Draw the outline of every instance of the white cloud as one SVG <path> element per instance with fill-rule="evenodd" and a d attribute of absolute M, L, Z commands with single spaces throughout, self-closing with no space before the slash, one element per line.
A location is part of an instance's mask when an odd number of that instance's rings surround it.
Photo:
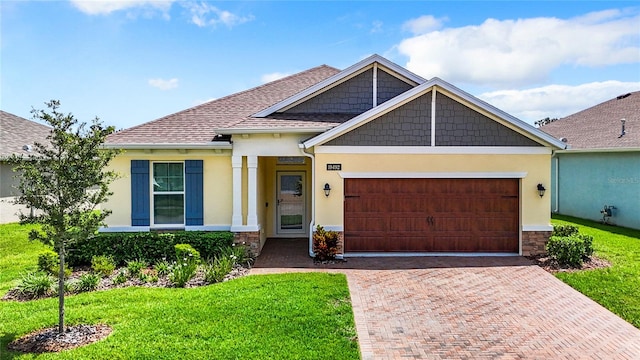
<path fill-rule="evenodd" d="M 177 78 L 173 78 L 168 80 L 165 80 L 160 78 L 156 78 L 154 79 L 150 79 L 148 80 L 148 84 L 161 90 L 168 90 L 179 87 L 178 86 L 178 80 Z"/>
<path fill-rule="evenodd" d="M 288 76 L 292 74 L 288 73 L 275 72 L 273 73 L 265 74 L 261 76 L 261 81 L 262 83 L 266 83 L 274 81 Z"/>
<path fill-rule="evenodd" d="M 228 11 L 219 9 L 216 7 L 205 2 L 186 2 L 181 4 L 191 13 L 191 22 L 200 27 L 224 25 L 228 27 L 232 27 L 238 25 L 251 21 L 254 19 L 253 15 L 241 16 L 234 14 Z"/>
<path fill-rule="evenodd" d="M 603 81 L 582 84 L 577 86 L 561 85 L 553 85 L 521 90 L 502 90 L 482 93 L 477 97 L 522 120 L 530 123 L 548 117 L 555 118 L 567 116 L 629 92 L 640 91 L 640 82 Z"/>
<path fill-rule="evenodd" d="M 86 14 L 93 15 L 106 15 L 116 11 L 131 9 L 136 8 L 147 10 L 157 10 L 166 14 L 174 0 L 70 0 L 74 7 Z"/>
<path fill-rule="evenodd" d="M 424 15 L 417 18 L 406 21 L 402 26 L 403 30 L 410 31 L 415 35 L 419 35 L 427 33 L 441 28 L 444 22 L 448 20 L 447 18 L 436 18 L 431 15 Z"/>
<path fill-rule="evenodd" d="M 539 83 L 547 79 L 551 72 L 562 65 L 583 66 L 591 67 L 640 62 L 640 33 L 638 29 L 640 14 L 636 11 L 607 10 L 569 19 L 547 18 L 536 18 L 512 20 L 502 20 L 488 19 L 480 25 L 449 28 L 425 33 L 405 39 L 397 47 L 398 51 L 409 58 L 407 68 L 427 78 L 435 76 L 441 77 L 448 81 L 498 86 L 516 86 Z M 433 19 L 422 17 L 405 23 L 409 30 L 419 33 L 432 24 L 437 25 Z"/>

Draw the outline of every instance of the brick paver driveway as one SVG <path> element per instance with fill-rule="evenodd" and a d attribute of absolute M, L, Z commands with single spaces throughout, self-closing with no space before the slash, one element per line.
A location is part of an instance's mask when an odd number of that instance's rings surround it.
<path fill-rule="evenodd" d="M 295 271 L 334 271 L 346 273 L 348 281 L 361 351 L 363 359 L 623 359 L 640 359 L 640 331 L 631 325 L 522 257 L 491 258 L 481 257 L 450 258 L 436 257 L 402 258 L 352 258 L 344 264 L 317 266 L 307 257 L 304 247 L 292 241 L 270 240 L 252 270 L 253 274 Z"/>

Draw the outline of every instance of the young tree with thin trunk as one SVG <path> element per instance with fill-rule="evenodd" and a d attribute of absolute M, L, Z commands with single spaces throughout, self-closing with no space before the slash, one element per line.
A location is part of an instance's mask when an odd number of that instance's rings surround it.
<path fill-rule="evenodd" d="M 59 257 L 58 291 L 59 299 L 59 315 L 58 332 L 64 333 L 64 300 L 65 256 L 70 246 L 80 239 L 87 239 L 95 234 L 111 211 L 98 210 L 98 205 L 104 202 L 111 193 L 108 186 L 118 175 L 114 172 L 105 170 L 107 165 L 117 154 L 116 150 L 107 149 L 103 147 L 106 137 L 116 130 L 113 126 L 104 127 L 97 117 L 90 126 L 85 123 L 79 124 L 72 114 L 64 114 L 58 111 L 61 102 L 55 100 L 46 103 L 48 110 L 32 110 L 33 117 L 49 124 L 52 128 L 46 142 L 34 144 L 32 153 L 26 156 L 15 155 L 9 160 L 15 164 L 15 170 L 19 175 L 19 196 L 15 199 L 16 204 L 26 205 L 30 214 L 20 214 L 21 224 L 36 223 L 41 225 L 39 230 L 32 230 L 29 235 L 30 240 L 37 240 L 53 246 Z"/>

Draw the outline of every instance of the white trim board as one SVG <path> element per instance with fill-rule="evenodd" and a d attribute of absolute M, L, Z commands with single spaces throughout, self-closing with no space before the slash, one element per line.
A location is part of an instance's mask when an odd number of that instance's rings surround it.
<path fill-rule="evenodd" d="M 522 227 L 522 231 L 525 232 L 548 231 L 553 231 L 553 226 L 551 225 L 523 225 Z"/>
<path fill-rule="evenodd" d="M 518 155 L 526 154 L 537 155 L 549 155 L 553 152 L 550 148 L 542 147 L 520 147 L 514 146 L 502 147 L 454 146 L 450 147 L 444 146 L 326 146 L 322 145 L 315 148 L 315 154 L 452 154 L 475 155 L 489 155 L 493 154 L 500 155 L 507 155 L 511 154 Z"/>
<path fill-rule="evenodd" d="M 422 178 L 463 179 L 469 179 L 500 178 L 504 179 L 509 178 L 524 178 L 527 176 L 527 172 L 405 172 L 339 172 L 339 177 L 344 178 L 392 178 L 396 179 L 401 178 Z"/>

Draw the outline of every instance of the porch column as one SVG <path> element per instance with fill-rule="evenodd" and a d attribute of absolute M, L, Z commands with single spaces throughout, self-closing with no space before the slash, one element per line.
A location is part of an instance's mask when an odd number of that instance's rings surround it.
<path fill-rule="evenodd" d="M 248 207 L 247 226 L 253 230 L 258 230 L 257 202 L 257 173 L 258 159 L 256 155 L 247 156 L 248 180 Z"/>
<path fill-rule="evenodd" d="M 233 155 L 232 158 L 232 216 L 232 222 L 231 226 L 233 230 L 233 228 L 242 227 L 243 223 L 242 214 L 242 156 Z"/>

